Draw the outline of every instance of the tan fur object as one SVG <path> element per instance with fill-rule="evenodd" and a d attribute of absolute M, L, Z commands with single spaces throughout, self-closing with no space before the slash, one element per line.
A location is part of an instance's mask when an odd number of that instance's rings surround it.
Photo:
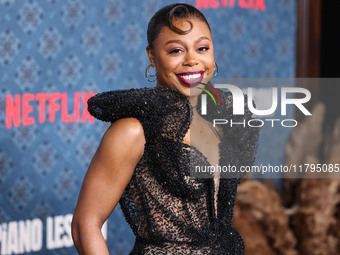
<path fill-rule="evenodd" d="M 292 222 L 295 227 L 295 232 L 298 239 L 298 246 L 299 254 L 304 255 L 319 255 L 326 254 L 328 255 L 337 254 L 336 247 L 337 242 L 335 236 L 329 233 L 332 226 L 336 224 L 335 213 L 335 206 L 338 201 L 338 195 L 339 179 L 302 179 L 298 189 L 296 203 L 298 207 L 297 213 L 292 218 Z"/>
<path fill-rule="evenodd" d="M 332 165 L 339 164 L 340 162 L 340 117 L 336 122 L 333 131 L 330 136 L 328 134 L 327 139 L 325 144 L 325 148 L 326 162 L 329 164 L 334 164 Z M 340 192 L 340 183 L 337 190 L 338 202 L 335 209 L 335 213 L 334 217 L 336 221 L 336 224 L 331 226 L 330 234 L 332 234 L 336 239 L 337 244 L 335 245 L 337 246 L 336 250 L 336 254 L 340 254 L 340 204 L 339 200 Z M 338 172 L 333 174 L 336 176 L 334 177 L 339 178 L 340 173 Z"/>
<path fill-rule="evenodd" d="M 318 156 L 318 152 L 322 139 L 322 127 L 324 119 L 325 113 L 325 107 L 323 103 L 319 102 L 313 109 L 312 116 L 306 117 L 302 123 L 301 123 L 292 131 L 290 139 L 286 146 L 286 151 L 285 165 L 293 164 L 297 165 L 305 162 L 306 155 L 310 155 L 316 157 Z"/>
<path fill-rule="evenodd" d="M 295 250 L 296 240 L 292 232 L 289 228 L 289 219 L 285 212 L 284 208 L 282 207 L 280 197 L 274 189 L 270 189 L 263 184 L 257 181 L 248 181 L 239 185 L 237 196 L 237 203 L 240 207 L 242 211 L 247 210 L 252 214 L 264 232 L 272 248 L 277 254 L 288 255 L 294 255 L 298 252 Z"/>
<path fill-rule="evenodd" d="M 236 204 L 234 208 L 234 216 L 232 220 L 232 224 L 238 231 L 241 235 L 244 240 L 245 244 L 245 255 L 278 255 L 272 249 L 268 243 L 267 237 L 266 237 L 258 223 L 250 211 L 246 209 L 242 209 Z"/>
<path fill-rule="evenodd" d="M 285 158 L 284 163 L 287 167 L 291 165 L 298 166 L 304 164 L 307 156 L 311 156 L 317 158 L 319 150 L 323 137 L 322 132 L 322 128 L 326 110 L 324 103 L 318 102 L 312 111 L 312 116 L 306 117 L 303 122 L 299 123 L 299 125 L 293 129 L 289 140 L 287 143 L 285 151 Z M 303 174 L 299 173 L 296 173 L 295 176 L 291 173 L 287 176 L 285 176 L 283 187 L 281 194 L 282 199 L 284 207 L 290 207 L 294 206 L 294 201 L 296 194 L 296 190 L 301 180 Z"/>

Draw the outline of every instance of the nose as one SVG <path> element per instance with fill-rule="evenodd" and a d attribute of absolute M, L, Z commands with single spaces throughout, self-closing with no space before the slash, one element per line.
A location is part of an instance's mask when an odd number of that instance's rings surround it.
<path fill-rule="evenodd" d="M 193 66 L 198 64 L 198 60 L 196 52 L 188 51 L 187 50 L 187 54 L 186 52 L 185 58 L 183 62 L 183 65 L 189 66 Z"/>

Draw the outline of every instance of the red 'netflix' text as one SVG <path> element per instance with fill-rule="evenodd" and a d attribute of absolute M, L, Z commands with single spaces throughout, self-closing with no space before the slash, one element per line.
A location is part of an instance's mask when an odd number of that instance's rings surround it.
<path fill-rule="evenodd" d="M 31 125 L 35 124 L 36 122 L 43 123 L 47 121 L 52 123 L 55 122 L 57 113 L 60 117 L 62 122 L 85 122 L 94 123 L 94 119 L 87 110 L 87 100 L 96 93 L 92 91 L 90 92 L 75 92 L 73 95 L 73 106 L 69 105 L 69 94 L 65 92 L 39 93 L 34 94 L 30 93 L 11 95 L 6 95 L 6 128 L 8 129 L 12 128 L 12 124 L 15 127 Z M 73 109 L 70 113 L 69 109 Z M 36 117 L 32 116 L 34 113 Z"/>

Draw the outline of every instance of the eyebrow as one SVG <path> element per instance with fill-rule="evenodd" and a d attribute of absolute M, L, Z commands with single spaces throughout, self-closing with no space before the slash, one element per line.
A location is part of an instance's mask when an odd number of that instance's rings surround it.
<path fill-rule="evenodd" d="M 184 41 L 180 40 L 170 40 L 166 42 L 165 45 L 167 45 L 171 43 L 175 43 L 184 44 Z M 209 41 L 211 40 L 207 37 L 202 37 L 198 38 L 196 41 L 195 39 L 195 43 L 196 43 L 203 40 L 209 40 Z"/>

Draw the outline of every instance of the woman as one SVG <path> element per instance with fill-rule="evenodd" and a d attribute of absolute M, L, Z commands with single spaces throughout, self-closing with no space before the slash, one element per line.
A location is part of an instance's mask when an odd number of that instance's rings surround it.
<path fill-rule="evenodd" d="M 193 165 L 215 165 L 230 164 L 238 166 L 253 163 L 257 144 L 258 129 L 215 127 L 211 124 L 212 118 L 222 114 L 224 118 L 233 118 L 231 106 L 231 94 L 218 90 L 223 105 L 214 106 L 211 101 L 207 101 L 208 114 L 201 116 L 199 112 L 201 102 L 199 97 L 205 85 L 217 70 L 214 60 L 213 47 L 210 28 L 203 14 L 192 6 L 185 4 L 172 4 L 160 9 L 150 20 L 148 28 L 148 45 L 146 49 L 151 63 L 145 74 L 150 82 L 154 76 L 157 80 L 157 87 L 112 91 L 98 94 L 88 101 L 89 111 L 96 118 L 113 123 L 103 137 L 98 149 L 92 160 L 84 180 L 74 214 L 72 225 L 72 235 L 79 254 L 109 254 L 100 229 L 119 201 L 123 212 L 136 237 L 135 245 L 130 254 L 244 254 L 244 242 L 239 234 L 231 225 L 232 214 L 239 178 L 219 178 L 218 174 L 211 178 L 196 178 L 189 175 Z M 246 108 L 246 115 L 234 119 L 251 118 L 250 112 Z M 150 67 L 156 67 L 156 75 L 150 75 Z"/>

